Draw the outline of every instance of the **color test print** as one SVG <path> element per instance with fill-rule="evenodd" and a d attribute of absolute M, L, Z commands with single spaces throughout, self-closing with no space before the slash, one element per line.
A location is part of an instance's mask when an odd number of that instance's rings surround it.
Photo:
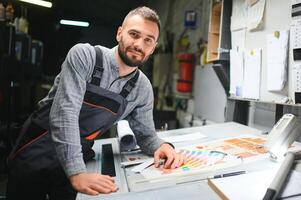
<path fill-rule="evenodd" d="M 254 137 L 245 137 L 231 138 L 205 144 L 196 146 L 197 149 L 215 150 L 218 151 L 224 152 L 224 153 L 239 157 L 243 159 L 252 158 L 250 157 L 255 157 L 266 154 L 267 150 L 263 146 L 266 140 L 265 139 L 261 137 L 257 137 L 253 136 Z"/>
<path fill-rule="evenodd" d="M 162 169 L 163 173 L 166 174 L 174 172 L 174 173 L 183 171 L 183 172 L 195 169 L 200 169 L 200 168 L 225 162 L 225 158 L 227 154 L 217 151 L 197 150 L 191 150 L 181 149 L 180 152 L 186 156 L 187 160 L 186 159 L 186 164 L 177 169 L 172 170 L 170 169 Z"/>
<path fill-rule="evenodd" d="M 146 178 L 150 178 L 159 177 L 163 175 L 182 175 L 188 174 L 191 172 L 199 171 L 202 172 L 214 171 L 218 169 L 225 169 L 225 168 L 238 165 L 244 162 L 249 162 L 261 159 L 267 156 L 267 150 L 263 147 L 265 140 L 263 137 L 246 135 L 246 136 L 235 137 L 212 141 L 183 148 L 176 150 L 185 155 L 187 159 L 186 164 L 178 168 L 174 169 L 165 169 L 162 167 L 156 169 L 153 165 L 142 172 L 142 173 Z"/>

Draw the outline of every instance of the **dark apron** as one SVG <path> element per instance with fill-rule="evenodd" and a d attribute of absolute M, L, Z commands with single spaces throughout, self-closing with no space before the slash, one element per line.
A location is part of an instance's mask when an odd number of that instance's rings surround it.
<path fill-rule="evenodd" d="M 134 87 L 139 75 L 139 71 L 137 70 L 135 75 L 125 84 L 120 94 L 115 93 L 99 87 L 103 71 L 102 62 L 102 53 L 100 49 L 95 47 L 96 53 L 96 65 L 93 72 L 91 83 L 87 83 L 86 90 L 79 117 L 79 122 L 80 134 L 83 156 L 84 160 L 86 161 L 94 157 L 95 153 L 92 149 L 94 139 L 98 136 L 106 131 L 119 119 L 126 109 L 127 103 L 126 98 Z M 24 124 L 20 135 L 16 145 L 13 150 L 8 159 L 9 168 L 11 173 L 19 173 L 25 171 L 29 178 L 37 173 L 47 174 L 47 172 L 60 167 L 49 129 L 49 115 L 52 103 L 52 102 L 49 103 L 33 113 Z"/>

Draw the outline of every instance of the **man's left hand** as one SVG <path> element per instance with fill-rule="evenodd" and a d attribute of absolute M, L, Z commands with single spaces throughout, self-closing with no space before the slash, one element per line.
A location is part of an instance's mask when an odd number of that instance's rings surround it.
<path fill-rule="evenodd" d="M 164 168 L 169 168 L 174 169 L 179 167 L 185 164 L 186 159 L 184 155 L 176 152 L 172 146 L 167 143 L 164 143 L 155 151 L 154 155 L 154 159 L 155 167 L 159 167 L 160 165 L 160 159 L 166 159 L 166 161 L 164 165 Z"/>

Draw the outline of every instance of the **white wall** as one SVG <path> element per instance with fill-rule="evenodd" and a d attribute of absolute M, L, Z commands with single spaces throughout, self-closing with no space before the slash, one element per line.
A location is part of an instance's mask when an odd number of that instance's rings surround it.
<path fill-rule="evenodd" d="M 210 65 L 203 67 L 199 66 L 195 68 L 193 93 L 194 99 L 194 105 L 190 112 L 196 117 L 218 123 L 233 119 L 234 101 L 227 101 L 227 98 L 223 88 L 216 75 Z M 210 0 L 192 0 L 188 1 L 184 0 L 179 0 L 175 1 L 171 0 L 167 0 L 163 1 L 159 0 L 151 0 L 148 5 L 157 10 L 162 22 L 163 29 L 174 32 L 176 41 L 184 29 L 183 22 L 184 10 L 195 10 L 197 13 L 197 29 L 187 31 L 191 44 L 190 51 L 196 53 L 197 42 L 200 37 L 207 39 L 208 32 L 209 12 L 209 4 Z M 276 29 L 276 25 L 281 28 L 288 28 L 290 24 L 281 24 L 284 20 L 288 21 L 289 17 L 287 15 L 290 10 L 289 5 L 291 1 L 281 0 L 267 0 L 267 13 L 265 13 L 264 20 L 268 23 L 264 25 L 264 29 L 258 32 L 249 33 L 247 36 L 246 46 L 252 48 L 259 44 L 265 49 L 264 34 L 273 30 Z M 249 120 L 251 126 L 265 130 L 269 130 L 273 127 L 275 118 L 275 104 L 270 104 L 257 102 L 250 105 L 250 111 L 254 111 L 253 121 Z M 284 113 L 290 112 L 301 118 L 301 111 L 300 107 L 295 107 L 291 108 L 286 106 L 284 108 Z M 180 117 L 182 120 L 182 126 L 188 126 L 192 116 L 186 113 L 180 113 Z M 271 94 L 264 94 L 264 97 L 269 98 Z M 161 39 L 159 43 L 165 41 L 161 34 Z M 265 82 L 261 87 L 266 87 Z M 198 125 L 202 124 L 201 119 L 198 124 Z M 176 67 L 175 62 L 172 67 Z M 266 73 L 264 70 L 263 75 Z"/>
<path fill-rule="evenodd" d="M 291 1 L 277 0 L 266 0 L 265 12 L 264 14 L 263 23 L 260 29 L 255 31 L 247 32 L 245 40 L 246 49 L 258 48 L 262 48 L 262 59 L 261 64 L 262 68 L 261 73 L 260 101 L 267 102 L 278 102 L 288 95 L 289 97 L 293 98 L 292 83 L 292 67 L 293 62 L 292 55 L 292 50 L 289 51 L 289 64 L 288 71 L 289 69 L 288 81 L 285 87 L 282 91 L 278 92 L 273 92 L 267 91 L 267 63 L 266 56 L 267 52 L 266 43 L 266 35 L 275 32 L 273 31 L 289 30 L 291 23 Z M 274 103 L 270 103 L 252 102 L 249 108 L 250 114 L 249 124 L 248 125 L 253 127 L 267 130 L 272 128 L 275 123 L 275 109 L 276 105 Z M 284 106 L 284 113 L 292 113 L 301 118 L 300 113 L 300 107 L 294 107 Z M 240 1 L 241 0 L 235 0 L 233 6 Z M 232 38 L 233 41 L 237 38 Z"/>

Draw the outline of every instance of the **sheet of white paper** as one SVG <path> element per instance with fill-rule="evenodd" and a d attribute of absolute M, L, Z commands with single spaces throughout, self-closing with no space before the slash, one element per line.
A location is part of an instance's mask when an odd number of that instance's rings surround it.
<path fill-rule="evenodd" d="M 132 171 L 136 173 L 141 173 L 144 169 L 148 167 L 154 163 L 154 158 L 150 158 L 150 159 L 145 160 L 143 163 L 133 168 Z"/>
<path fill-rule="evenodd" d="M 245 49 L 246 33 L 246 29 L 244 29 L 246 28 L 234 31 L 231 32 L 231 42 L 232 48 L 233 50 L 242 51 Z"/>
<path fill-rule="evenodd" d="M 292 0 L 291 3 L 292 1 L 292 5 L 298 4 L 301 3 L 301 0 Z"/>
<path fill-rule="evenodd" d="M 133 161 L 125 161 L 120 163 L 121 165 L 121 167 L 125 167 L 133 165 L 139 164 L 145 161 L 143 160 L 135 160 Z"/>
<path fill-rule="evenodd" d="M 253 30 L 259 27 L 259 26 L 263 21 L 263 17 L 265 5 L 266 0 L 260 0 L 253 5 L 249 7 L 248 6 L 247 19 L 247 26 L 248 30 Z"/>
<path fill-rule="evenodd" d="M 260 89 L 261 69 L 261 49 L 250 49 L 252 50 L 245 51 L 245 60 L 243 88 L 242 95 L 245 98 L 255 99 L 259 99 L 260 97 Z"/>
<path fill-rule="evenodd" d="M 258 2 L 258 0 L 247 0 L 248 5 L 252 5 L 251 6 Z"/>
<path fill-rule="evenodd" d="M 230 93 L 236 96 L 240 97 L 241 95 L 242 88 L 243 84 L 244 70 L 244 64 L 243 53 L 242 51 L 230 50 Z"/>
<path fill-rule="evenodd" d="M 283 88 L 286 82 L 287 78 L 287 71 L 288 39 L 289 32 L 287 30 L 283 31 L 280 31 L 278 36 L 276 33 L 267 34 L 267 89 L 270 91 L 281 91 Z"/>
<path fill-rule="evenodd" d="M 202 134 L 198 132 L 193 133 L 180 135 L 178 135 L 171 136 L 165 137 L 163 136 L 160 138 L 166 141 L 171 143 L 178 142 L 189 141 L 193 140 L 197 140 L 202 139 L 207 137 L 207 136 Z"/>
<path fill-rule="evenodd" d="M 233 6 L 231 20 L 231 31 L 237 30 L 241 29 L 246 28 L 247 22 L 247 10 L 248 6 L 246 2 L 241 0 L 233 0 Z"/>

